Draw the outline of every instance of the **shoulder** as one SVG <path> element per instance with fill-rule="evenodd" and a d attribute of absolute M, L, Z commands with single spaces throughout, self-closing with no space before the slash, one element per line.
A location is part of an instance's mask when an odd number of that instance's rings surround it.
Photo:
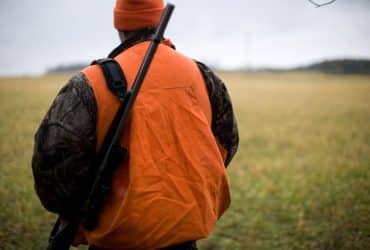
<path fill-rule="evenodd" d="M 73 93 L 77 95 L 83 94 L 84 89 L 85 90 L 88 90 L 90 87 L 89 81 L 85 74 L 82 72 L 78 72 L 72 76 L 60 91 L 59 91 L 58 95 L 69 92 Z"/>
<path fill-rule="evenodd" d="M 206 77 L 217 77 L 216 75 L 211 68 L 204 63 L 196 60 L 194 60 L 202 74 Z"/>
<path fill-rule="evenodd" d="M 91 88 L 89 82 L 88 78 L 86 76 L 83 72 L 78 72 L 70 78 L 65 86 L 60 90 L 59 94 L 67 92 L 71 92 L 77 95 L 82 95 L 84 90 L 88 90 Z"/>
<path fill-rule="evenodd" d="M 81 103 L 87 110 L 92 117 L 96 110 L 96 104 L 94 94 L 88 79 L 83 72 L 78 72 L 70 78 L 66 84 L 59 92 L 56 98 L 55 98 L 53 106 L 64 103 L 63 107 L 69 107 L 73 106 L 73 103 Z"/>
<path fill-rule="evenodd" d="M 210 67 L 203 63 L 199 61 L 195 61 L 204 79 L 212 106 L 217 106 L 219 102 L 220 101 L 226 97 L 229 98 L 228 95 L 226 87 L 222 79 L 218 76 L 216 74 Z"/>
<path fill-rule="evenodd" d="M 224 84 L 220 77 L 218 77 L 212 69 L 204 63 L 196 60 L 195 61 L 206 83 L 208 90 L 208 91 L 212 93 L 215 89 L 213 88 L 216 86 L 223 86 Z"/>

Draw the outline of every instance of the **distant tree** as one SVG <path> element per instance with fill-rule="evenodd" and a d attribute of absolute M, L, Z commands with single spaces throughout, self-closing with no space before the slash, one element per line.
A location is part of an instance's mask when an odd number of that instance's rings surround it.
<path fill-rule="evenodd" d="M 56 66 L 52 68 L 47 69 L 46 74 L 55 74 L 72 73 L 77 72 L 81 70 L 90 64 L 88 63 L 77 63 L 73 64 L 67 65 L 62 65 Z"/>
<path fill-rule="evenodd" d="M 323 3 L 320 4 L 315 2 L 316 1 L 310 0 L 308 0 L 308 1 L 317 7 L 320 7 L 328 5 L 333 3 L 337 0 L 333 0 Z"/>
<path fill-rule="evenodd" d="M 336 60 L 328 60 L 316 63 L 306 66 L 293 69 L 293 70 L 304 71 L 315 71 L 327 73 L 338 74 L 370 74 L 370 60 L 364 59 L 338 59 Z"/>

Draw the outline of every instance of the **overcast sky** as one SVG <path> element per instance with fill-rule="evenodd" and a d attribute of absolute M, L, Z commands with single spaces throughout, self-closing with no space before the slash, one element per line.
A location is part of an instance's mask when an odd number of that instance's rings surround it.
<path fill-rule="evenodd" d="M 213 65 L 227 68 L 244 67 L 287 67 L 310 63 L 318 60 L 347 57 L 354 58 L 370 58 L 370 0 L 338 0 L 334 4 L 320 8 L 316 8 L 306 0 L 186 0 L 172 0 L 176 8 L 166 35 L 174 42 L 178 50 Z M 1 26 L 0 39 L 0 75 L 19 74 L 39 74 L 56 65 L 80 62 L 89 62 L 94 59 L 104 57 L 118 44 L 118 37 L 112 23 L 112 9 L 116 0 L 101 0 L 97 1 L 85 0 L 0 0 L 0 22 Z"/>

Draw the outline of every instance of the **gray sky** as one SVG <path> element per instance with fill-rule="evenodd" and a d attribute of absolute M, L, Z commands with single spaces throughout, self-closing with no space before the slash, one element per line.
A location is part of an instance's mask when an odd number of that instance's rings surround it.
<path fill-rule="evenodd" d="M 210 64 L 227 68 L 244 67 L 263 67 L 267 66 L 288 67 L 308 63 L 327 58 L 370 58 L 370 0 L 339 0 L 335 3 L 326 7 L 316 8 L 306 0 L 195 0 L 172 0 L 176 8 L 167 33 L 180 51 Z M 112 9 L 116 0 L 102 0 L 98 1 L 84 0 L 0 0 L 0 22 L 1 26 L 0 41 L 0 75 L 29 74 L 43 73 L 47 68 L 61 64 L 80 62 L 88 62 L 94 59 L 104 57 L 118 44 L 118 37 L 112 23 Z"/>

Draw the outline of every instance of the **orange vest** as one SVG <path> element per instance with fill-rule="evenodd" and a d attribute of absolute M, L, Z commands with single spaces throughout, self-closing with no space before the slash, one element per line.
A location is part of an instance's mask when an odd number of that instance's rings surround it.
<path fill-rule="evenodd" d="M 204 81 L 196 63 L 162 43 L 159 46 L 137 98 L 121 140 L 122 145 L 128 149 L 128 156 L 113 175 L 113 190 L 106 199 L 103 210 L 99 217 L 99 223 L 95 230 L 90 232 L 80 228 L 74 244 L 87 244 L 106 249 L 156 249 L 209 236 L 216 222 L 230 204 L 230 193 L 224 163 L 224 149 L 219 146 L 211 130 L 211 109 Z M 82 70 L 91 84 L 97 103 L 97 149 L 98 151 L 108 130 L 112 119 L 119 106 L 119 101 L 108 89 L 101 69 L 95 65 Z M 126 50 L 116 57 L 123 70 L 130 88 L 150 42 L 142 42 Z"/>

